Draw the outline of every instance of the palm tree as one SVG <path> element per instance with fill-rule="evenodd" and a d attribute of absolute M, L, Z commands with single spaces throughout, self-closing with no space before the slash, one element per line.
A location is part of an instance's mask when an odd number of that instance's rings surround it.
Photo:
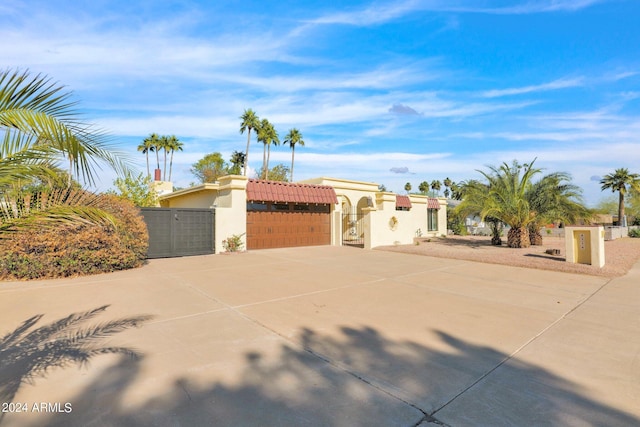
<path fill-rule="evenodd" d="M 486 203 L 481 213 L 483 218 L 490 216 L 498 219 L 507 224 L 511 227 L 507 237 L 507 245 L 512 248 L 525 248 L 530 246 L 530 240 L 527 226 L 535 219 L 535 214 L 530 208 L 526 195 L 532 184 L 532 177 L 542 171 L 533 167 L 535 160 L 529 164 L 521 165 L 515 160 L 510 167 L 506 162 L 502 164 L 500 168 L 490 167 L 491 173 L 481 172 L 489 182 L 489 191 Z"/>
<path fill-rule="evenodd" d="M 154 151 L 154 147 L 150 144 L 149 140 L 147 137 L 139 146 L 138 144 L 137 150 L 142 153 L 146 155 L 147 175 L 149 177 L 151 177 L 150 173 L 149 158 L 149 152 L 153 152 Z"/>
<path fill-rule="evenodd" d="M 172 135 L 168 137 L 168 147 L 170 151 L 171 155 L 170 158 L 169 177 L 168 181 L 171 181 L 172 172 L 172 168 L 174 152 L 177 151 L 183 151 L 183 148 L 184 144 L 180 141 L 178 139 L 175 135 Z"/>
<path fill-rule="evenodd" d="M 423 194 L 427 194 L 429 191 L 429 183 L 426 181 L 424 181 L 419 184 L 419 191 Z"/>
<path fill-rule="evenodd" d="M 408 194 L 411 190 L 412 188 L 412 185 L 408 182 L 407 182 L 404 187 L 404 189 Z"/>
<path fill-rule="evenodd" d="M 455 200 L 461 200 L 462 196 L 462 193 L 461 188 L 459 184 L 455 182 L 452 182 L 450 186 L 451 190 L 451 198 Z"/>
<path fill-rule="evenodd" d="M 451 179 L 448 177 L 446 177 L 443 182 L 443 183 L 445 187 L 444 194 L 445 198 L 449 199 L 450 192 L 449 188 L 451 187 L 452 183 Z"/>
<path fill-rule="evenodd" d="M 535 212 L 531 210 L 526 196 L 532 185 L 532 177 L 542 171 L 533 167 L 535 160 L 529 164 L 520 165 L 516 160 L 510 165 L 504 163 L 499 167 L 489 166 L 490 172 L 480 172 L 487 180 L 488 193 L 480 199 L 482 203 L 482 209 L 480 213 L 482 218 L 492 217 L 507 224 L 511 227 L 507 237 L 507 245 L 512 248 L 525 248 L 530 246 L 530 240 L 527 226 L 535 219 Z M 470 196 L 465 193 L 465 199 Z"/>
<path fill-rule="evenodd" d="M 431 189 L 435 191 L 436 193 L 436 195 L 438 195 L 442 185 L 440 181 L 438 180 L 433 180 L 431 184 Z"/>
<path fill-rule="evenodd" d="M 6 209 L 0 217 L 0 234 L 27 225 L 33 225 L 32 219 L 36 218 L 50 223 L 109 222 L 109 216 L 99 209 L 87 206 L 84 201 L 69 196 L 73 190 L 71 177 L 72 173 L 89 183 L 94 183 L 95 169 L 99 161 L 105 162 L 119 173 L 130 171 L 127 158 L 109 150 L 108 139 L 104 133 L 81 121 L 78 114 L 73 108 L 75 104 L 69 100 L 71 94 L 62 92 L 63 88 L 40 75 L 32 76 L 27 72 L 0 71 L 0 187 L 2 208 L 13 207 L 17 209 Z M 35 201 L 33 191 L 22 191 L 22 187 L 38 182 L 60 193 L 55 197 L 47 197 L 45 203 Z M 60 170 L 56 165 L 63 158 L 69 160 L 70 168 L 66 190 L 68 194 L 60 190 Z M 29 209 L 16 208 L 29 205 Z M 47 195 L 46 190 L 39 193 Z"/>
<path fill-rule="evenodd" d="M 159 152 L 162 147 L 162 143 L 161 139 L 159 135 L 155 133 L 151 133 L 148 137 L 144 139 L 142 145 L 146 146 L 148 147 L 147 152 L 155 152 L 156 156 L 156 170 L 160 170 L 159 157 Z M 140 149 L 140 146 L 137 148 Z"/>
<path fill-rule="evenodd" d="M 530 208 L 535 215 L 528 228 L 531 245 L 542 245 L 543 241 L 540 229 L 546 224 L 556 222 L 575 223 L 581 220 L 590 221 L 593 213 L 582 204 L 582 190 L 577 186 L 570 183 L 571 178 L 569 174 L 562 172 L 556 172 L 544 176 L 527 190 L 526 197 Z"/>
<path fill-rule="evenodd" d="M 235 151 L 234 151 L 231 156 L 230 161 L 232 166 L 229 170 L 229 173 L 232 174 L 236 175 L 240 174 L 242 165 L 244 165 L 245 158 L 245 154 L 243 152 Z"/>
<path fill-rule="evenodd" d="M 12 182 L 18 177 L 51 175 L 51 165 L 61 158 L 66 158 L 69 162 L 69 182 L 72 174 L 93 185 L 96 167 L 100 162 L 104 162 L 121 174 L 129 169 L 129 161 L 124 154 L 113 151 L 108 135 L 91 125 L 80 120 L 80 115 L 74 110 L 75 102 L 70 100 L 71 92 L 63 92 L 64 87 L 54 83 L 48 78 L 39 74 L 33 76 L 27 71 L 22 72 L 8 70 L 0 72 L 0 136 L 1 144 L 0 169 L 2 173 L 0 179 L 4 184 Z"/>
<path fill-rule="evenodd" d="M 245 153 L 244 166 L 243 175 L 246 176 L 249 156 L 249 151 L 251 132 L 252 129 L 257 129 L 259 126 L 259 118 L 252 109 L 245 109 L 244 114 L 239 118 L 242 120 L 240 130 L 241 135 L 247 130 L 247 145 Z"/>
<path fill-rule="evenodd" d="M 163 168 L 162 179 L 164 181 L 166 181 L 167 158 L 167 154 L 169 150 L 169 137 L 163 134 L 160 138 L 160 147 L 163 151 L 163 160 L 164 164 Z"/>
<path fill-rule="evenodd" d="M 461 192 L 464 193 L 464 200 L 454 209 L 454 214 L 462 218 L 472 215 L 476 215 L 480 216 L 485 205 L 489 194 L 489 185 L 476 180 L 470 180 L 462 184 Z M 503 223 L 497 218 L 488 216 L 482 219 L 490 225 L 492 234 L 491 245 L 499 246 L 503 243 L 501 238 L 503 227 Z"/>
<path fill-rule="evenodd" d="M 0 235 L 30 228 L 37 227 L 41 229 L 52 228 L 71 223 L 78 224 L 99 224 L 106 227 L 113 228 L 117 226 L 117 220 L 110 214 L 99 208 L 100 199 L 98 195 L 77 188 L 54 186 L 49 187 L 20 189 L 13 191 L 0 193 Z"/>
<path fill-rule="evenodd" d="M 258 141 L 264 143 L 263 162 L 263 179 L 268 179 L 268 168 L 270 157 L 270 148 L 271 144 L 275 145 L 279 145 L 280 140 L 277 132 L 274 127 L 267 119 L 263 119 L 257 131 L 258 137 L 257 136 Z"/>
<path fill-rule="evenodd" d="M 149 143 L 152 148 L 151 152 L 155 152 L 156 156 L 156 170 L 160 170 L 159 156 L 159 152 L 162 148 L 162 143 L 161 139 L 159 135 L 155 133 L 151 133 L 148 138 L 144 139 L 144 143 Z"/>
<path fill-rule="evenodd" d="M 297 145 L 301 146 L 305 146 L 305 142 L 301 133 L 297 128 L 291 128 L 285 138 L 284 143 L 285 145 L 289 145 L 291 147 L 292 153 L 291 170 L 290 181 L 293 182 L 294 163 L 294 159 L 295 147 Z"/>
<path fill-rule="evenodd" d="M 605 175 L 603 179 L 600 182 L 602 192 L 606 189 L 611 189 L 612 192 L 619 191 L 618 217 L 618 225 L 625 225 L 624 219 L 625 209 L 624 200 L 629 188 L 640 192 L 640 174 L 630 173 L 627 168 L 620 168 L 615 170 L 614 174 Z"/>

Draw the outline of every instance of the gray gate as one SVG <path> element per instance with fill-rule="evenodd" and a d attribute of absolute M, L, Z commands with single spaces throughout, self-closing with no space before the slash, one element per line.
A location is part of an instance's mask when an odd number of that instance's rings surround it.
<path fill-rule="evenodd" d="M 364 248 L 364 229 L 363 225 L 364 219 L 364 215 L 360 213 L 344 213 L 342 220 L 342 244 L 344 245 Z"/>
<path fill-rule="evenodd" d="M 149 246 L 147 258 L 177 257 L 182 256 L 209 254 L 214 253 L 214 226 L 215 214 L 213 209 L 163 208 L 142 208 L 141 211 L 148 229 L 149 239 Z"/>

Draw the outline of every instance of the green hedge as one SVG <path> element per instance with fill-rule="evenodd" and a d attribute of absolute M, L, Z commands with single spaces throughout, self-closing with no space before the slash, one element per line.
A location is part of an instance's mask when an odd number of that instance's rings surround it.
<path fill-rule="evenodd" d="M 34 226 L 26 230 L 16 232 L 9 237 L 0 240 L 0 279 L 13 280 L 55 278 L 103 273 L 138 267 L 143 264 L 148 247 L 148 236 L 146 226 L 138 209 L 129 202 L 112 195 L 101 195 L 98 203 L 98 207 L 112 214 L 117 220 L 117 226 L 81 225 L 63 226 L 55 228 Z"/>

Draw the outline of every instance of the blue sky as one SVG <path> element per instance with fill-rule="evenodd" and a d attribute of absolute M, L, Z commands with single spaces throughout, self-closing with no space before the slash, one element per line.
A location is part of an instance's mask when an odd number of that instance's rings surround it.
<path fill-rule="evenodd" d="M 0 66 L 42 72 L 71 89 L 87 119 L 112 133 L 120 149 L 129 153 L 142 171 L 146 169 L 144 156 L 136 152 L 137 145 L 150 133 L 175 134 L 185 145 L 185 151 L 175 155 L 173 174 L 175 185 L 186 186 L 194 180 L 189 166 L 209 152 L 220 151 L 227 159 L 233 150 L 245 150 L 246 136 L 239 133 L 240 116 L 247 107 L 274 124 L 282 138 L 292 126 L 301 130 L 307 145 L 296 150 L 295 179 L 329 176 L 382 183 L 399 193 L 408 181 L 416 188 L 420 182 L 449 177 L 455 181 L 481 177 L 476 170 L 515 159 L 525 163 L 537 157 L 537 165 L 548 171 L 569 171 L 591 205 L 612 193 L 601 193 L 598 178 L 622 166 L 640 174 L 640 3 L 636 0 L 444 0 L 327 2 L 323 1 L 138 1 L 96 0 L 79 5 L 76 1 L 3 0 L 0 4 Z M 290 148 L 278 147 L 272 151 L 271 164 L 290 163 Z M 250 152 L 250 167 L 260 168 L 263 150 L 255 141 Z M 108 188 L 115 176 L 105 170 L 99 188 Z"/>

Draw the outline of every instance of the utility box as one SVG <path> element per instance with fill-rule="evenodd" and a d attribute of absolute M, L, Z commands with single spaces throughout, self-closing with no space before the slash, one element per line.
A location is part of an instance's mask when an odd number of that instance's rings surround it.
<path fill-rule="evenodd" d="M 605 264 L 605 259 L 604 242 L 605 232 L 603 226 L 569 226 L 565 228 L 566 262 L 594 265 L 602 268 Z"/>

